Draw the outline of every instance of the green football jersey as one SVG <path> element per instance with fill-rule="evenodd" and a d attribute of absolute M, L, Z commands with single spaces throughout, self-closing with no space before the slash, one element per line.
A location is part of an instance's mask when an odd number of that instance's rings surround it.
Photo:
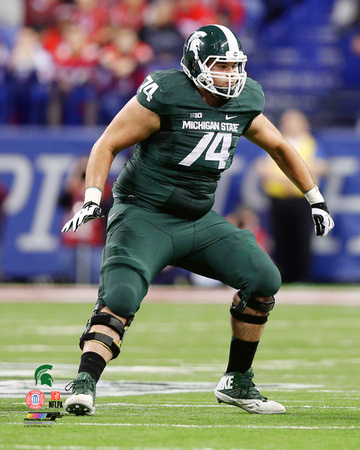
<path fill-rule="evenodd" d="M 158 114 L 161 120 L 161 129 L 144 141 L 137 144 L 134 155 L 125 165 L 114 185 L 114 194 L 123 200 L 157 209 L 181 217 L 192 219 L 200 218 L 210 210 L 214 203 L 216 188 L 222 172 L 230 167 L 239 138 L 249 127 L 254 117 L 261 113 L 264 107 L 264 96 L 261 86 L 251 78 L 247 78 L 246 84 L 241 94 L 236 98 L 231 99 L 219 107 L 212 107 L 205 102 L 191 80 L 179 69 L 156 71 L 149 75 L 138 89 L 137 98 L 140 104 Z"/>

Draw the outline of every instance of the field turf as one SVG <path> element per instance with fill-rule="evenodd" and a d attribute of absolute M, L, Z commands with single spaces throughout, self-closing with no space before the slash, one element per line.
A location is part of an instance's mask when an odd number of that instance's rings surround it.
<path fill-rule="evenodd" d="M 65 411 L 61 409 L 49 409 L 50 391 L 60 390 L 62 402 L 66 399 L 65 385 L 76 375 L 80 352 L 77 342 L 92 309 L 91 303 L 22 303 L 0 302 L 1 347 L 0 355 L 0 449 L 42 450 L 133 449 L 242 449 L 273 450 L 360 449 L 360 355 L 359 344 L 360 306 L 322 305 L 277 305 L 272 312 L 254 363 L 255 382 L 262 394 L 285 405 L 288 413 L 281 415 L 251 415 L 236 407 L 217 404 L 213 390 L 226 367 L 230 337 L 228 304 L 203 304 L 154 303 L 145 301 L 125 338 L 120 357 L 107 367 L 99 384 L 95 416 L 78 417 L 67 415 L 56 419 L 51 426 L 24 426 L 24 420 L 30 410 L 25 403 L 26 393 L 37 388 L 45 394 L 46 404 L 40 411 Z M 42 364 L 52 364 L 51 374 L 54 381 L 52 387 L 35 385 L 34 372 Z"/>

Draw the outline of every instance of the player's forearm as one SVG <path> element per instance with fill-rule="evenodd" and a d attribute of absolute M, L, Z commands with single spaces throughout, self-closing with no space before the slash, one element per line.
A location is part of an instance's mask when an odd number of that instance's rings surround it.
<path fill-rule="evenodd" d="M 90 200 L 100 204 L 101 194 L 104 190 L 105 185 L 108 177 L 111 165 L 114 159 L 115 155 L 107 145 L 100 139 L 100 140 L 95 143 L 90 154 L 88 164 L 87 164 L 85 185 L 86 191 L 85 196 L 85 200 Z M 91 188 L 97 188 L 95 189 L 89 189 Z"/>
<path fill-rule="evenodd" d="M 284 146 L 279 148 L 272 152 L 271 151 L 271 156 L 279 167 L 288 178 L 299 188 L 301 192 L 305 193 L 312 189 L 316 184 L 312 175 L 307 166 L 300 156 L 292 147 L 288 146 Z"/>

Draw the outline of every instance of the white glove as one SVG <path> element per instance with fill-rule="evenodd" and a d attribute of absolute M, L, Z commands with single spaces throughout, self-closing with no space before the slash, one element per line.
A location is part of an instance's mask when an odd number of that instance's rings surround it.
<path fill-rule="evenodd" d="M 80 226 L 80 225 L 94 219 L 99 218 L 103 218 L 105 217 L 99 205 L 91 201 L 89 201 L 82 206 L 82 209 L 77 212 L 72 219 L 67 222 L 62 228 L 61 232 L 67 232 L 71 230 L 75 233 Z"/>
<path fill-rule="evenodd" d="M 312 218 L 314 223 L 315 231 L 315 235 L 325 237 L 334 226 L 334 222 L 330 214 L 325 202 L 320 203 L 316 203 L 311 205 Z"/>

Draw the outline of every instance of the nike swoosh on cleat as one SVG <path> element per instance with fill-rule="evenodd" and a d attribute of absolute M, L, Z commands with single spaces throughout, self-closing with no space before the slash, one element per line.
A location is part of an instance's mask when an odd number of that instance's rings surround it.
<path fill-rule="evenodd" d="M 225 118 L 227 120 L 229 120 L 238 117 L 236 116 L 230 116 L 226 115 Z"/>

